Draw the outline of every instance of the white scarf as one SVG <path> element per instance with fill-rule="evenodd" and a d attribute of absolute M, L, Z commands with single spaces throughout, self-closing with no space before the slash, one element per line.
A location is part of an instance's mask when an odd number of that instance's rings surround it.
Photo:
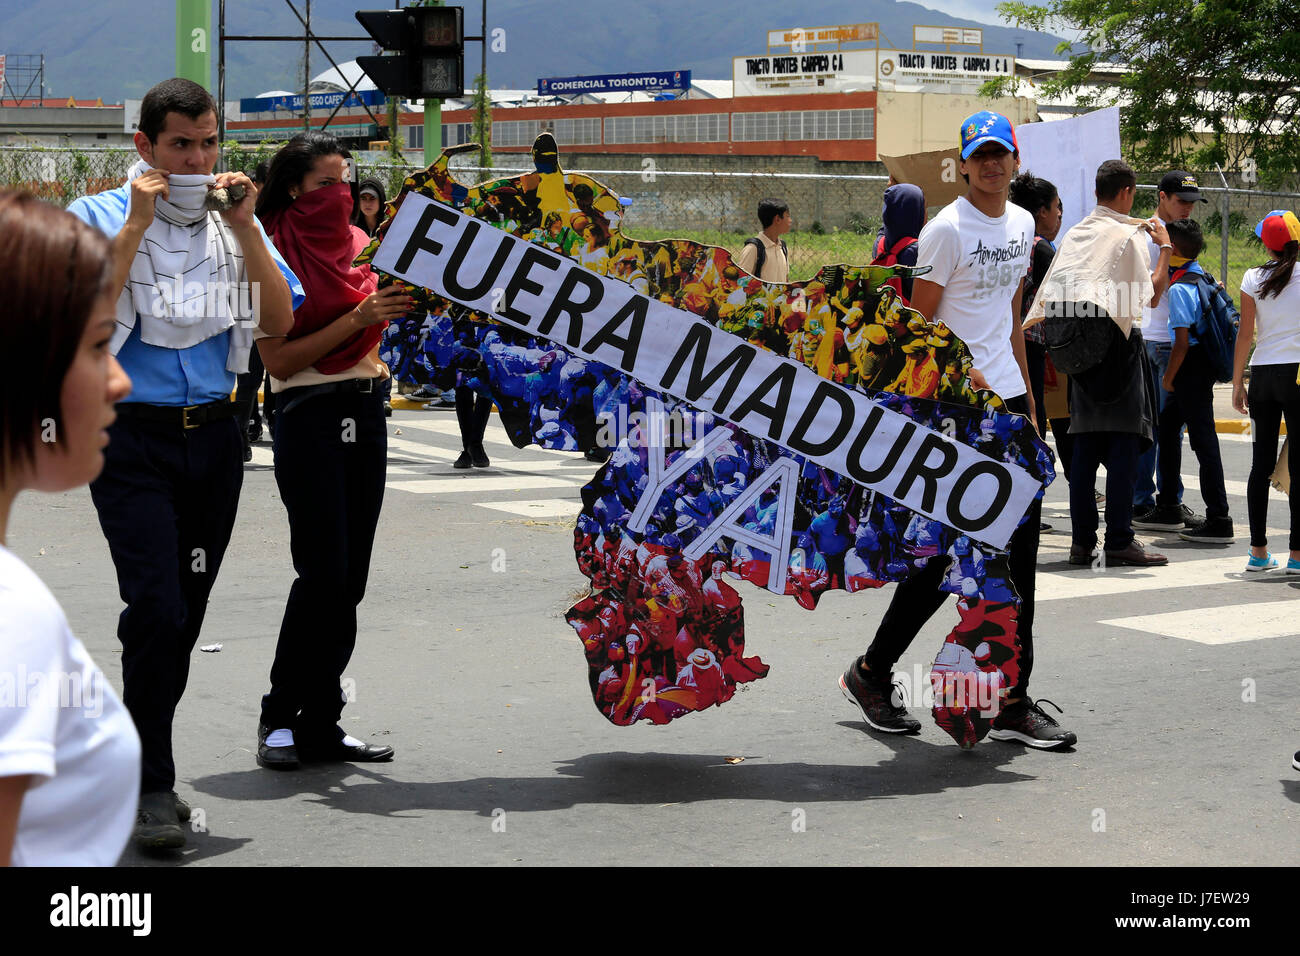
<path fill-rule="evenodd" d="M 252 342 L 250 315 L 237 316 L 239 301 L 247 302 L 245 259 L 235 238 L 219 213 L 209 212 L 203 203 L 215 176 L 171 174 L 168 179 L 168 198 L 156 196 L 154 220 L 148 227 L 133 260 L 128 277 L 117 304 L 118 324 L 109 347 L 115 356 L 139 320 L 141 341 L 150 345 L 179 350 L 188 348 L 231 329 L 227 368 L 230 372 L 246 373 Z M 141 158 L 127 173 L 127 185 L 153 168 Z M 130 214 L 130 193 L 128 189 L 127 218 Z"/>

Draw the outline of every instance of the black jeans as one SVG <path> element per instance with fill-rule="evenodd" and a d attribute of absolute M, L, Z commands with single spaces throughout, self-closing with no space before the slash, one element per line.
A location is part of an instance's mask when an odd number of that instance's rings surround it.
<path fill-rule="evenodd" d="M 1267 511 L 1269 500 L 1270 478 L 1277 460 L 1277 444 L 1280 422 L 1284 416 L 1288 430 L 1298 440 L 1295 445 L 1288 444 L 1288 465 L 1293 483 L 1300 474 L 1300 411 L 1300 387 L 1297 383 L 1297 362 L 1280 365 L 1252 366 L 1248 397 L 1252 428 L 1252 463 L 1247 485 L 1247 498 L 1251 545 L 1264 548 L 1267 544 Z M 1300 550 L 1300 490 L 1293 487 L 1290 500 L 1289 550 Z"/>
<path fill-rule="evenodd" d="M 1099 523 L 1095 498 L 1095 488 L 1098 466 L 1103 463 L 1107 469 L 1105 514 L 1106 524 L 1104 551 L 1123 551 L 1132 541 L 1133 491 L 1136 479 L 1141 437 L 1137 434 L 1113 432 L 1088 432 L 1071 436 L 1073 443 L 1069 486 L 1072 532 L 1072 544 L 1090 550 L 1095 546 Z"/>
<path fill-rule="evenodd" d="M 1068 481 L 1070 480 L 1072 464 L 1073 438 L 1068 432 L 1070 421 L 1069 417 L 1050 419 L 1052 433 L 1055 439 L 1057 455 L 1059 463 L 1058 473 Z"/>
<path fill-rule="evenodd" d="M 945 554 L 931 559 L 912 576 L 897 585 L 889 606 L 865 655 L 866 666 L 878 677 L 885 678 L 922 628 L 951 595 L 940 589 L 950 560 Z M 1016 629 L 1021 643 L 1019 684 L 1010 692 L 1010 699 L 1025 697 L 1033 664 L 1033 629 L 1035 609 L 1036 569 L 1040 537 L 1041 499 L 1037 499 L 1011 538 L 1008 549 L 1008 579 L 1022 600 Z M 1008 411 L 1026 415 L 1029 407 L 1023 396 L 1007 400 Z"/>
<path fill-rule="evenodd" d="M 1166 393 L 1166 403 L 1159 416 L 1158 463 L 1161 489 L 1180 488 L 1181 457 L 1182 449 L 1180 433 L 1186 424 L 1189 442 L 1199 461 L 1199 481 L 1207 518 L 1228 517 L 1229 511 L 1220 452 L 1215 426 L 1213 406 L 1213 375 L 1201 345 L 1190 347 L 1175 379 L 1173 393 Z M 1157 506 L 1178 508 L 1177 496 L 1162 489 L 1157 496 Z"/>
<path fill-rule="evenodd" d="M 372 549 L 385 487 L 387 436 L 380 388 L 368 393 L 349 392 L 314 395 L 284 412 L 296 389 L 281 392 L 274 439 L 276 481 L 288 515 L 291 536 L 290 547 L 297 578 L 292 585 L 284 614 L 271 673 L 271 691 L 262 698 L 261 722 L 270 729 L 293 729 L 296 743 L 328 744 L 343 738 L 338 723 L 345 702 L 340 681 L 356 644 L 357 610 L 366 589 Z"/>
<path fill-rule="evenodd" d="M 175 711 L 186 687 L 191 654 L 203 622 L 209 597 L 233 530 L 243 478 L 242 439 L 234 416 L 187 430 L 122 416 L 111 426 L 104 470 L 89 489 L 116 569 L 120 595 L 126 606 L 119 617 L 118 636 L 122 646 L 123 700 L 134 721 L 142 743 L 141 793 L 173 791 L 175 787 L 172 728 Z"/>
<path fill-rule="evenodd" d="M 455 390 L 456 400 L 455 406 L 462 443 L 463 450 L 469 451 L 482 448 L 483 439 L 493 404 L 491 397 L 476 392 L 468 386 L 457 386 Z"/>

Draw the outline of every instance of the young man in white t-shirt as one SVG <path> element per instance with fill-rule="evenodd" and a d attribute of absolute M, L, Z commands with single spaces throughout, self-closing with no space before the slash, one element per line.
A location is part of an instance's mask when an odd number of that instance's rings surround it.
<path fill-rule="evenodd" d="M 928 223 L 919 235 L 917 267 L 931 267 L 926 277 L 915 279 L 911 307 L 932 321 L 941 321 L 968 345 L 973 359 L 972 380 L 975 387 L 992 389 L 1006 401 L 1009 410 L 1035 419 L 1020 322 L 1022 290 L 1036 231 L 1033 215 L 1008 202 L 1009 187 L 1020 162 L 1012 123 L 1000 114 L 984 111 L 967 118 L 961 126 L 961 171 L 970 189 Z M 949 594 L 940 590 L 947 562 L 933 559 L 912 577 L 898 585 L 870 648 L 840 678 L 841 689 L 860 707 L 870 727 L 889 733 L 919 733 L 921 723 L 890 699 L 892 667 L 930 617 L 944 604 Z M 1018 626 L 1021 648 L 1019 684 L 1013 688 L 989 735 L 995 740 L 1018 741 L 1041 750 L 1072 746 L 1077 735 L 1062 728 L 1026 694 L 1032 664 L 1035 578 L 1042 505 L 1037 501 L 1009 542 L 1008 577 L 1022 600 Z"/>
<path fill-rule="evenodd" d="M 1165 490 L 1162 479 L 1158 490 L 1156 471 L 1159 441 L 1159 437 L 1138 459 L 1133 505 L 1132 526 L 1146 530 L 1178 531 L 1198 525 L 1202 519 L 1183 503 L 1183 488 L 1180 476 L 1169 476 L 1175 487 Z M 1148 239 L 1153 282 L 1158 301 L 1156 305 L 1143 307 L 1142 333 L 1157 401 L 1157 415 L 1163 412 L 1169 395 L 1160 384 L 1168 367 L 1172 348 L 1169 324 L 1169 245 Z M 1175 170 L 1165 173 L 1159 185 L 1156 218 L 1161 225 L 1191 217 L 1198 203 L 1206 203 L 1193 174 Z M 1156 509 L 1157 490 L 1166 491 L 1178 502 L 1176 506 Z"/>

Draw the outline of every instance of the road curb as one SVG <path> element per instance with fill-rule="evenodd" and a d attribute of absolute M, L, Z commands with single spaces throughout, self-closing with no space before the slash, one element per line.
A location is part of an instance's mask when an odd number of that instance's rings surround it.
<path fill-rule="evenodd" d="M 1236 418 L 1234 419 L 1216 419 L 1216 432 L 1222 434 L 1245 434 L 1250 432 L 1250 418 Z M 1280 424 L 1280 433 L 1283 437 L 1287 434 L 1285 422 Z"/>

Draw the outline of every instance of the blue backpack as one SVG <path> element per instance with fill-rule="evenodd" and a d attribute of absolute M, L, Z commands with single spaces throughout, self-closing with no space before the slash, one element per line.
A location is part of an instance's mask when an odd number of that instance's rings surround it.
<path fill-rule="evenodd" d="M 1174 272 L 1170 282 L 1195 283 L 1200 297 L 1202 313 L 1195 330 L 1198 341 L 1204 349 L 1212 372 L 1217 383 L 1232 382 L 1236 339 L 1240 316 L 1230 297 L 1209 273 L 1188 273 L 1185 268 Z"/>

